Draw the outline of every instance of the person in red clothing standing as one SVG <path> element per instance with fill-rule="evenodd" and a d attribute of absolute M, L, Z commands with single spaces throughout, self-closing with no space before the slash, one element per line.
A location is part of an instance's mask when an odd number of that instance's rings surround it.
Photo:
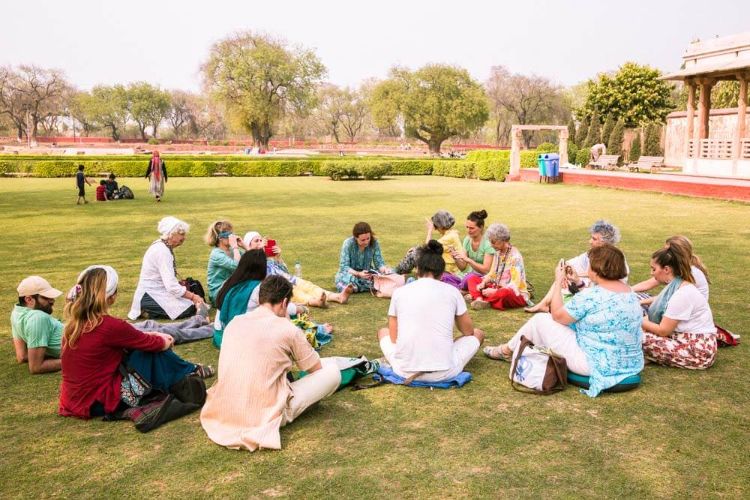
<path fill-rule="evenodd" d="M 205 384 L 200 377 L 208 375 L 206 367 L 187 362 L 172 352 L 173 338 L 167 334 L 142 332 L 127 323 L 108 314 L 109 307 L 116 301 L 118 280 L 117 272 L 109 266 L 92 266 L 82 273 L 76 286 L 72 289 L 65 307 L 65 323 L 61 358 L 62 376 L 58 414 L 86 419 L 98 416 L 109 418 L 134 420 L 137 429 L 146 432 L 168 421 L 198 409 L 205 400 Z M 138 391 L 133 382 L 132 371 L 136 372 L 152 386 L 153 393 Z"/>

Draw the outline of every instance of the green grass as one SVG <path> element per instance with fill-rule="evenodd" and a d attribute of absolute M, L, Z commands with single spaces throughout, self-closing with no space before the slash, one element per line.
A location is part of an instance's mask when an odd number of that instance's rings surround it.
<path fill-rule="evenodd" d="M 14 360 L 8 320 L 0 322 L 0 447 L 0 496 L 5 497 L 103 497 L 186 496 L 401 497 L 745 497 L 750 483 L 747 344 L 720 351 L 716 365 L 705 373 L 649 366 L 645 369 L 643 386 L 633 392 L 590 399 L 572 388 L 555 396 L 539 397 L 513 392 L 507 381 L 508 366 L 477 356 L 468 366 L 475 380 L 461 390 L 435 391 L 389 386 L 358 392 L 346 390 L 321 403 L 282 432 L 283 450 L 251 453 L 226 450 L 209 441 L 194 414 L 143 436 L 128 422 L 83 421 L 56 416 L 59 374 L 33 376 Z M 549 285 L 556 260 L 581 253 L 587 246 L 587 228 L 594 219 L 604 217 L 620 226 L 634 280 L 648 275 L 648 257 L 672 233 L 689 235 L 709 268 L 712 280 L 711 301 L 716 321 L 750 340 L 746 285 L 750 280 L 750 207 L 746 204 L 564 185 L 510 184 L 435 177 L 400 177 L 381 181 L 335 182 L 322 178 L 176 178 L 169 181 L 164 202 L 158 205 L 147 197 L 144 179 L 123 179 L 136 193 L 137 200 L 75 206 L 76 190 L 71 179 L 0 179 L 0 227 L 4 228 L 0 257 L 0 315 L 8 319 L 20 278 L 39 273 L 65 291 L 84 267 L 96 263 L 112 264 L 120 273 L 120 297 L 113 314 L 125 317 L 136 284 L 143 252 L 156 237 L 155 223 L 164 215 L 177 215 L 193 225 L 186 243 L 176 253 L 180 272 L 204 280 L 208 249 L 201 241 L 205 228 L 215 218 L 231 218 L 240 234 L 254 228 L 279 240 L 288 263 L 300 258 L 304 276 L 323 286 L 331 286 L 341 244 L 355 221 L 369 220 L 381 243 L 387 262 L 393 266 L 406 249 L 424 238 L 424 217 L 444 207 L 460 221 L 472 210 L 486 208 L 492 221 L 502 221 L 510 226 L 514 244 L 523 252 L 530 279 L 541 292 Z M 388 302 L 362 293 L 346 305 L 315 312 L 316 319 L 336 325 L 334 341 L 321 354 L 380 356 L 374 332 L 386 319 Z M 506 340 L 529 317 L 522 312 L 471 312 L 476 324 L 487 331 L 490 344 Z M 183 357 L 216 364 L 218 352 L 206 341 L 175 348 Z"/>

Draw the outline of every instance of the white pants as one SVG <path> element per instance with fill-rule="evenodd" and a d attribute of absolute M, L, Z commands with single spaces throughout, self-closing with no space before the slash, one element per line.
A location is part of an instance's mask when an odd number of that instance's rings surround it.
<path fill-rule="evenodd" d="M 301 414 L 312 405 L 336 392 L 341 382 L 341 373 L 338 366 L 334 360 L 327 358 L 321 358 L 322 368 L 305 376 L 291 384 L 292 395 L 282 413 L 282 426 L 292 422 Z"/>
<path fill-rule="evenodd" d="M 415 379 L 416 380 L 427 382 L 439 382 L 452 379 L 462 372 L 464 368 L 476 353 L 480 345 L 479 340 L 474 336 L 463 336 L 453 343 L 451 367 L 445 370 L 431 372 L 427 372 Z M 380 341 L 380 347 L 385 357 L 395 373 L 404 378 L 408 378 L 416 372 L 403 370 L 398 366 L 398 362 L 395 358 L 395 345 L 387 334 Z"/>
<path fill-rule="evenodd" d="M 538 346 L 544 346 L 549 348 L 557 354 L 565 359 L 569 370 L 581 375 L 588 376 L 591 372 L 585 353 L 577 344 L 575 333 L 571 328 L 555 321 L 550 313 L 537 313 L 525 324 L 519 330 L 508 343 L 511 350 L 515 351 L 519 344 L 522 335 Z"/>

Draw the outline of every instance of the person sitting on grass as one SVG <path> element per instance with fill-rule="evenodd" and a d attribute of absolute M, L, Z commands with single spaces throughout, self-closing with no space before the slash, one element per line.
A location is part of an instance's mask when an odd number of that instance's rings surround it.
<path fill-rule="evenodd" d="M 139 280 L 128 317 L 133 321 L 141 316 L 152 319 L 183 319 L 199 313 L 202 317 L 207 315 L 207 308 L 202 297 L 190 291 L 178 281 L 173 250 L 183 244 L 190 226 L 185 222 L 168 215 L 159 221 L 157 228 L 161 236 L 150 245 L 143 258 Z"/>
<path fill-rule="evenodd" d="M 373 290 L 373 270 L 387 275 L 392 272 L 386 265 L 378 242 L 368 222 L 357 222 L 352 229 L 352 236 L 343 241 L 340 253 L 339 269 L 334 279 L 338 292 L 349 290 L 355 293 L 365 292 Z"/>
<path fill-rule="evenodd" d="M 455 219 L 450 212 L 443 210 L 438 210 L 430 219 L 426 219 L 426 233 L 425 244 L 432 240 L 435 229 L 440 233 L 440 238 L 436 239 L 443 246 L 444 250 L 445 272 L 441 275 L 441 280 L 459 289 L 461 281 L 460 270 L 453 255 L 463 246 L 457 230 L 452 229 L 455 223 Z M 408 274 L 413 270 L 416 264 L 416 256 L 417 246 L 409 249 L 403 259 L 393 270 L 398 274 Z"/>
<path fill-rule="evenodd" d="M 391 299 L 388 315 L 388 327 L 378 330 L 378 339 L 382 352 L 395 374 L 411 382 L 415 380 L 426 382 L 441 382 L 451 380 L 460 374 L 484 341 L 484 331 L 475 328 L 468 314 L 464 299 L 455 287 L 439 280 L 446 266 L 443 258 L 444 248 L 439 242 L 432 240 L 417 249 L 416 264 L 417 280 L 395 290 Z M 453 338 L 454 322 L 461 335 L 455 342 Z"/>
<path fill-rule="evenodd" d="M 495 223 L 489 226 L 485 235 L 495 251 L 489 272 L 483 277 L 471 276 L 466 282 L 473 302 L 471 304 L 472 309 L 483 309 L 491 307 L 495 309 L 501 310 L 526 306 L 529 302 L 525 270 L 523 258 L 519 250 L 510 243 L 510 232 L 507 226 Z"/>
<path fill-rule="evenodd" d="M 624 255 L 619 249 L 609 244 L 603 244 L 588 250 L 588 275 L 592 286 L 575 295 L 564 306 L 561 290 L 568 285 L 564 262 L 560 262 L 555 270 L 555 280 L 553 284 L 550 305 L 551 312 L 534 315 L 507 343 L 493 347 L 486 347 L 483 351 L 485 355 L 493 359 L 510 361 L 523 335 L 535 345 L 547 347 L 565 359 L 569 370 L 577 374 L 590 377 L 590 388 L 582 392 L 594 398 L 602 391 L 618 384 L 627 378 L 642 372 L 643 360 L 641 323 L 642 311 L 637 297 L 622 280 L 627 274 Z"/>
<path fill-rule="evenodd" d="M 707 299 L 697 288 L 691 270 L 691 255 L 681 249 L 671 248 L 660 249 L 652 255 L 651 266 L 651 276 L 665 286 L 648 309 L 648 316 L 643 318 L 644 339 L 643 348 L 646 358 L 656 363 L 668 366 L 690 369 L 706 369 L 712 366 L 715 361 L 717 349 L 716 329 Z"/>
<path fill-rule="evenodd" d="M 116 199 L 116 196 L 119 190 L 119 187 L 114 173 L 110 173 L 107 180 L 106 179 L 105 184 L 107 199 L 110 200 Z"/>
<path fill-rule="evenodd" d="M 452 255 L 456 262 L 456 264 L 463 275 L 460 284 L 460 289 L 463 290 L 469 289 L 467 283 L 469 278 L 475 275 L 482 278 L 490 269 L 494 253 L 494 250 L 485 236 L 485 221 L 488 215 L 485 210 L 471 212 L 467 217 L 465 224 L 467 234 L 463 241 L 462 248 L 453 251 Z"/>
<path fill-rule="evenodd" d="M 106 185 L 105 187 L 106 181 L 102 179 L 96 189 L 96 201 L 108 201 L 108 200 L 106 192 Z"/>
<path fill-rule="evenodd" d="M 199 408 L 205 398 L 205 384 L 200 379 L 213 376 L 213 368 L 185 361 L 171 350 L 174 340 L 168 334 L 141 332 L 126 322 L 110 315 L 109 310 L 117 299 L 118 276 L 114 269 L 107 266 L 94 266 L 84 272 L 71 292 L 65 311 L 65 322 L 61 360 L 62 374 L 59 402 L 59 415 L 86 419 L 99 416 L 114 418 L 131 418 L 139 429 L 144 431 L 164 422 L 169 415 L 174 418 Z M 145 393 L 134 387 L 133 378 L 127 374 L 134 371 L 155 389 L 172 395 L 141 407 Z"/>
<path fill-rule="evenodd" d="M 588 263 L 588 251 L 566 261 L 567 282 L 573 285 L 565 288 L 562 292 L 567 296 L 577 292 L 577 291 L 590 285 L 590 281 L 587 275 Z M 590 233 L 589 246 L 592 248 L 605 244 L 617 245 L 621 238 L 619 229 L 615 226 L 605 220 L 597 220 L 591 227 L 589 231 Z M 549 308 L 551 301 L 551 296 L 553 285 L 542 300 L 533 306 L 525 307 L 524 311 L 531 313 L 542 312 L 549 312 Z M 628 271 L 623 279 L 626 284 L 627 279 Z"/>
<path fill-rule="evenodd" d="M 334 360 L 320 358 L 310 345 L 302 332 L 287 317 L 287 309 L 292 296 L 292 284 L 281 276 L 269 276 L 260 284 L 259 295 L 260 306 L 251 313 L 236 316 L 225 328 L 219 359 L 217 382 L 209 389 L 207 399 L 200 416 L 202 427 L 213 442 L 229 448 L 253 451 L 263 448 L 281 449 L 280 428 L 296 420 L 307 408 L 336 391 L 341 381 L 341 372 Z M 294 364 L 309 374 L 294 382 L 289 382 L 288 375 Z"/>
<path fill-rule="evenodd" d="M 30 276 L 21 281 L 17 288 L 18 300 L 10 316 L 12 334 L 17 363 L 28 363 L 29 373 L 36 374 L 54 372 L 61 370 L 60 357 L 63 323 L 52 316 L 55 299 L 63 293 L 52 287 L 47 280 L 38 276 Z"/>
<path fill-rule="evenodd" d="M 246 248 L 243 240 L 233 233 L 233 224 L 227 220 L 219 220 L 210 224 L 204 240 L 212 249 L 209 257 L 207 269 L 208 300 L 213 303 L 219 290 L 225 281 L 236 269 L 242 255 Z"/>
<path fill-rule="evenodd" d="M 303 278 L 292 275 L 281 257 L 281 248 L 276 244 L 270 251 L 266 251 L 267 261 L 267 275 L 281 275 L 294 285 L 292 302 L 299 305 L 325 308 L 328 301 L 346 304 L 353 290 L 353 286 L 344 287 L 341 292 L 331 292 Z M 246 232 L 243 238 L 246 248 L 253 248 L 266 249 L 268 240 L 255 231 Z"/>

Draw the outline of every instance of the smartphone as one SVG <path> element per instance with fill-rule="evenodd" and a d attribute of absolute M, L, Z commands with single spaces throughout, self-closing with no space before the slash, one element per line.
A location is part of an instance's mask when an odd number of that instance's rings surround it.
<path fill-rule="evenodd" d="M 268 239 L 266 244 L 264 248 L 265 254 L 269 257 L 274 257 L 275 255 L 273 250 L 276 245 L 276 240 L 272 239 Z"/>

